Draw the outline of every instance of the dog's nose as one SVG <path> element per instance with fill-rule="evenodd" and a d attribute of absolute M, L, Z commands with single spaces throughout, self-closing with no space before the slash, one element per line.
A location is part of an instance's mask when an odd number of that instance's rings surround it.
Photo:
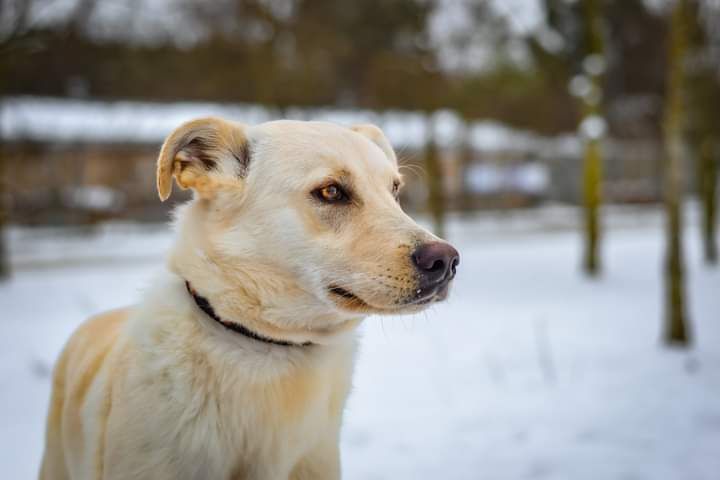
<path fill-rule="evenodd" d="M 419 245 L 412 255 L 412 260 L 422 277 L 422 283 L 429 285 L 435 284 L 450 280 L 454 277 L 459 261 L 459 252 L 451 245 L 444 242 L 433 242 Z"/>

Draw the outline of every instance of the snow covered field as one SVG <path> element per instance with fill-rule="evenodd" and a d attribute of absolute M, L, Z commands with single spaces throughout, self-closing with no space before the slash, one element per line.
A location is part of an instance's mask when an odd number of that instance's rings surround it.
<path fill-rule="evenodd" d="M 370 318 L 365 324 L 353 392 L 347 409 L 342 445 L 345 479 L 521 479 L 716 480 L 720 475 L 720 270 L 702 266 L 694 227 L 689 224 L 687 234 L 690 315 L 696 343 L 688 352 L 665 349 L 660 342 L 661 316 L 660 262 L 662 245 L 657 212 L 635 217 L 611 217 L 604 253 L 606 273 L 599 281 L 587 281 L 578 274 L 578 236 L 562 218 L 539 224 L 543 211 L 501 221 L 487 217 L 474 221 L 454 221 L 449 234 L 463 256 L 451 301 L 413 318 Z M 52 230 L 13 230 L 11 237 L 15 277 L 0 287 L 0 459 L 3 479 L 27 479 L 35 477 L 40 456 L 52 363 L 66 338 L 82 319 L 95 312 L 131 302 L 156 268 L 171 238 L 163 227 L 108 226 L 91 236 Z"/>

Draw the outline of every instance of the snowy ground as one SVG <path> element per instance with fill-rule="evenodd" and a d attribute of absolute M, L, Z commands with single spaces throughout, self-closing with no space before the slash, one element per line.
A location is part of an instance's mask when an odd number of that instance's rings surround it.
<path fill-rule="evenodd" d="M 363 342 L 342 440 L 344 479 L 529 479 L 716 480 L 720 469 L 720 269 L 706 269 L 700 260 L 694 227 L 689 224 L 687 237 L 690 310 L 696 342 L 690 352 L 667 350 L 660 342 L 660 228 L 657 213 L 612 216 L 604 254 L 606 273 L 598 282 L 585 281 L 577 272 L 578 241 L 564 214 L 536 213 L 453 223 L 450 234 L 463 256 L 452 300 L 414 318 L 370 318 L 363 327 Z M 14 230 L 11 237 L 16 273 L 12 281 L 0 287 L 0 461 L 5 479 L 33 479 L 40 458 L 51 365 L 65 339 L 83 318 L 97 311 L 131 302 L 155 269 L 170 239 L 162 227 L 111 226 L 91 236 L 48 230 Z"/>

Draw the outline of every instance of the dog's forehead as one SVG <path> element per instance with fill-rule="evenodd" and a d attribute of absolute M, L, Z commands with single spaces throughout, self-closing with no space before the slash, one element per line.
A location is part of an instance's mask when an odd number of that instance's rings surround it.
<path fill-rule="evenodd" d="M 318 167 L 351 167 L 370 174 L 391 175 L 396 172 L 395 166 L 379 147 L 366 137 L 343 126 L 327 122 L 282 120 L 269 122 L 252 127 L 250 134 L 256 144 L 254 150 L 259 156 L 280 159 L 285 166 L 292 166 L 304 169 Z"/>

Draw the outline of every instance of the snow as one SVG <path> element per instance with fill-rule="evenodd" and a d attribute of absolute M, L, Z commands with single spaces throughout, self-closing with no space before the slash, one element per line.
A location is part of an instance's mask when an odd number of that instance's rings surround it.
<path fill-rule="evenodd" d="M 604 136 L 607 130 L 607 124 L 603 117 L 596 115 L 590 115 L 583 119 L 578 129 L 584 138 L 596 140 Z"/>
<path fill-rule="evenodd" d="M 547 191 L 550 184 L 550 175 L 547 166 L 539 163 L 531 163 L 511 165 L 480 163 L 474 163 L 469 166 L 465 176 L 465 183 L 471 192 L 486 194 L 497 194 L 503 192 L 522 192 L 528 194 L 542 195 Z"/>
<path fill-rule="evenodd" d="M 225 104 L 202 102 L 159 103 L 155 102 L 81 100 L 64 98 L 20 96 L 6 98 L 0 104 L 0 139 L 64 143 L 104 143 L 159 144 L 171 131 L 182 123 L 202 116 L 218 116 L 251 125 L 271 120 L 279 116 L 271 108 L 255 104 Z M 422 149 L 428 138 L 428 121 L 424 112 L 389 110 L 381 112 L 327 107 L 310 108 L 288 107 L 283 116 L 290 119 L 326 121 L 346 125 L 370 122 L 381 127 L 393 145 L 400 148 Z M 530 132 L 514 129 L 494 121 L 473 121 L 469 125 L 469 143 L 475 150 L 488 152 L 505 151 L 516 151 L 548 156 L 578 154 L 581 144 L 575 135 L 563 135 L 553 138 L 541 137 Z M 456 112 L 441 109 L 433 115 L 432 121 L 436 142 L 443 147 L 458 146 L 465 125 Z"/>
<path fill-rule="evenodd" d="M 694 216 L 687 223 L 689 310 L 696 344 L 688 351 L 669 349 L 661 344 L 661 217 L 657 211 L 609 210 L 604 249 L 605 273 L 597 282 L 584 279 L 578 271 L 579 247 L 576 212 L 559 207 L 504 215 L 487 215 L 468 220 L 452 219 L 448 234 L 463 255 L 452 299 L 416 317 L 370 318 L 364 323 L 354 385 L 346 413 L 342 441 L 344 479 L 540 479 L 715 480 L 720 466 L 720 269 L 705 268 L 701 261 Z M 79 322 L 94 312 L 132 302 L 157 268 L 171 239 L 165 227 L 116 224 L 101 227 L 91 234 L 61 229 L 13 229 L 9 237 L 16 275 L 0 288 L 0 463 L 4 468 L 3 477 L 21 480 L 35 477 L 41 451 L 51 366 L 61 346 Z"/>
<path fill-rule="evenodd" d="M 120 192 L 104 185 L 85 185 L 64 188 L 63 193 L 65 204 L 71 207 L 95 211 L 118 211 L 122 207 L 124 200 L 124 195 Z"/>

